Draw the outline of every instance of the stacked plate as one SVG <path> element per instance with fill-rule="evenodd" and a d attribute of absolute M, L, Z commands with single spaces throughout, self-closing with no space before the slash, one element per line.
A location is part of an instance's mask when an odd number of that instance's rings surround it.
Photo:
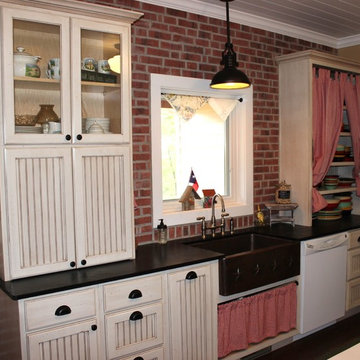
<path fill-rule="evenodd" d="M 324 183 L 325 189 L 329 190 L 336 189 L 338 185 L 339 180 L 339 176 L 337 175 L 326 175 L 324 179 Z"/>
<path fill-rule="evenodd" d="M 42 133 L 42 127 L 36 126 L 15 126 L 15 133 Z"/>
<path fill-rule="evenodd" d="M 335 209 L 333 210 L 322 210 L 317 213 L 317 219 L 320 220 L 337 220 L 342 218 L 342 210 L 340 209 Z"/>
<path fill-rule="evenodd" d="M 352 199 L 351 195 L 337 195 L 339 196 L 334 196 L 334 200 L 335 199 L 339 200 L 339 204 L 337 208 L 341 210 L 343 215 L 347 215 L 351 214 L 352 210 Z M 344 194 L 343 192 L 342 194 Z"/>
<path fill-rule="evenodd" d="M 87 133 L 90 127 L 95 123 L 101 127 L 105 133 L 108 133 L 110 130 L 110 119 L 108 118 L 93 117 L 89 117 L 84 119 L 82 120 L 86 120 L 82 123 L 83 127 L 82 131 Z"/>

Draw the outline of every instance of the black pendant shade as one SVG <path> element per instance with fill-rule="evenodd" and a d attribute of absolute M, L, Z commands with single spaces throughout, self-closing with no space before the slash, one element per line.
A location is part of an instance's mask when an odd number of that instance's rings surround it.
<path fill-rule="evenodd" d="M 226 7 L 227 29 L 227 42 L 225 45 L 225 49 L 222 54 L 222 59 L 220 64 L 225 66 L 222 70 L 216 73 L 211 82 L 210 87 L 216 89 L 240 89 L 249 87 L 251 84 L 246 74 L 236 68 L 238 65 L 236 58 L 236 54 L 233 49 L 233 46 L 230 40 L 230 33 L 229 10 L 229 6 L 228 2 L 234 0 L 226 0 Z"/>

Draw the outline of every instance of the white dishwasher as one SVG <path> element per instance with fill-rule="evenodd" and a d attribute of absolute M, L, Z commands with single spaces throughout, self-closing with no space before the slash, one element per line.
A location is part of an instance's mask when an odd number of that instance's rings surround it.
<path fill-rule="evenodd" d="M 301 243 L 300 296 L 299 312 L 300 326 L 300 333 L 302 334 L 323 326 L 345 315 L 346 280 L 346 270 L 348 233 L 340 233 L 329 236 L 304 241 Z"/>

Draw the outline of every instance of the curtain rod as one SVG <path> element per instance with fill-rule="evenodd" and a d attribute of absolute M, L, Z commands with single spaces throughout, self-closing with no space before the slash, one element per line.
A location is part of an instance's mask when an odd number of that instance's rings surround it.
<path fill-rule="evenodd" d="M 313 64 L 313 67 L 316 68 L 320 68 L 329 70 L 333 72 L 337 72 L 346 73 L 349 75 L 360 75 L 360 73 L 356 72 L 348 71 L 341 69 L 325 66 L 323 65 Z"/>

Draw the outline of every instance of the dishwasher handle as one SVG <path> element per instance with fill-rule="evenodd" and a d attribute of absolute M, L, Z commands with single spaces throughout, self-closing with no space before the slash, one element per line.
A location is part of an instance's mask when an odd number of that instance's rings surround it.
<path fill-rule="evenodd" d="M 312 251 L 312 252 L 328 250 L 334 248 L 344 245 L 346 245 L 348 238 L 347 234 L 345 234 L 345 236 L 324 239 L 316 241 L 313 241 L 309 243 L 306 243 L 306 248 Z"/>

